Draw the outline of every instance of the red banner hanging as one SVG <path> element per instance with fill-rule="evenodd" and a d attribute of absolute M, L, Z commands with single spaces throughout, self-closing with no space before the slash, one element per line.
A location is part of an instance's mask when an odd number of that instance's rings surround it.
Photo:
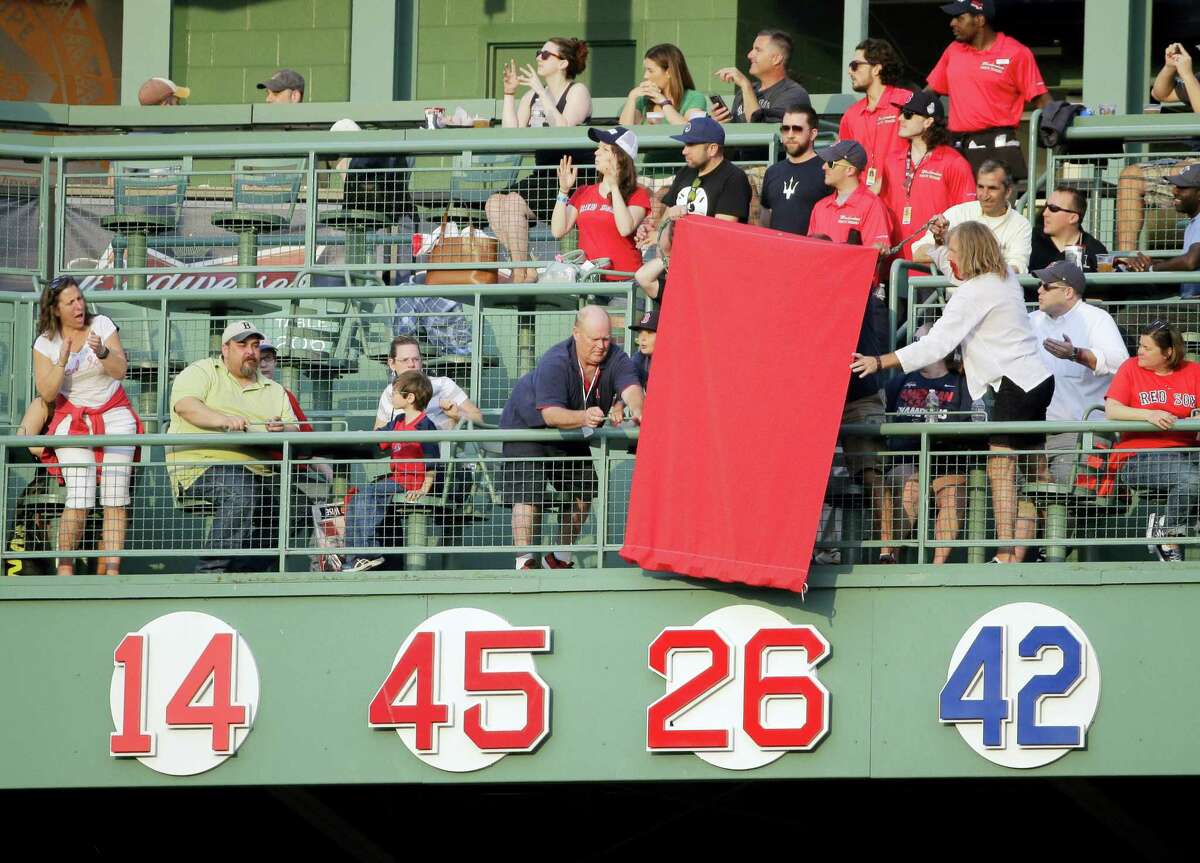
<path fill-rule="evenodd" d="M 800 591 L 805 583 L 847 389 L 850 357 L 856 343 L 878 253 L 872 248 L 841 245 L 693 215 L 677 225 L 640 442 L 622 556 L 645 569 Z"/>

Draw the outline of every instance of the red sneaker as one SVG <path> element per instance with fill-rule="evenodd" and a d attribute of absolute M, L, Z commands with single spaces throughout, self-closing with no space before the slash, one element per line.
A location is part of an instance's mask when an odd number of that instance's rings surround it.
<path fill-rule="evenodd" d="M 544 558 L 545 567 L 551 569 L 565 569 L 574 568 L 574 562 L 566 562 L 559 559 L 552 553 L 547 553 Z"/>
<path fill-rule="evenodd" d="M 541 568 L 537 559 L 532 557 L 523 562 L 519 568 L 521 570 L 536 570 Z"/>

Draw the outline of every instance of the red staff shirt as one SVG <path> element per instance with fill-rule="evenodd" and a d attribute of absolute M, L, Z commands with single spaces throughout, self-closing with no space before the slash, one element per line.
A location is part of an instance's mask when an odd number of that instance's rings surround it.
<path fill-rule="evenodd" d="M 859 230 L 863 246 L 873 246 L 880 242 L 885 247 L 890 244 L 891 228 L 888 212 L 881 199 L 861 182 L 843 204 L 838 204 L 836 193 L 820 200 L 813 206 L 807 236 L 826 235 L 835 242 L 846 243 L 850 230 Z"/>
<path fill-rule="evenodd" d="M 1018 127 L 1026 103 L 1040 95 L 1048 92 L 1032 52 L 1016 40 L 999 32 L 992 45 L 983 52 L 958 41 L 951 42 L 928 77 L 928 85 L 936 92 L 950 96 L 949 130 L 956 132 L 975 132 L 993 128 Z"/>
<path fill-rule="evenodd" d="M 864 176 L 869 185 L 876 179 L 869 173 L 873 170 L 881 172 L 889 154 L 906 150 L 906 141 L 898 136 L 898 120 L 901 110 L 892 103 L 905 103 L 913 96 L 910 90 L 890 86 L 886 86 L 874 109 L 867 107 L 868 100 L 864 98 L 855 103 L 844 113 L 839 126 L 839 140 L 855 140 L 863 146 L 868 156 L 868 166 Z"/>
<path fill-rule="evenodd" d="M 579 246 L 591 260 L 603 257 L 611 259 L 611 269 L 628 272 L 636 271 L 642 265 L 642 256 L 636 245 L 633 233 L 627 237 L 622 236 L 617 229 L 610 198 L 600 196 L 599 183 L 578 188 L 572 195 L 569 202 L 578 212 L 576 223 L 579 233 Z M 639 207 L 648 213 L 651 207 L 649 195 L 645 188 L 638 186 L 626 202 L 627 207 Z"/>
<path fill-rule="evenodd" d="M 943 212 L 951 206 L 976 199 L 976 185 L 972 170 L 966 159 L 950 146 L 941 145 L 926 153 L 919 163 L 912 166 L 912 185 L 906 192 L 909 148 L 890 155 L 884 166 L 884 183 L 881 195 L 892 219 L 894 243 L 915 232 L 931 217 Z M 911 259 L 913 239 L 906 242 L 900 253 L 901 258 Z"/>
<path fill-rule="evenodd" d="M 1132 408 L 1151 410 L 1162 410 L 1184 420 L 1197 414 L 1197 402 L 1200 395 L 1200 364 L 1187 360 L 1175 371 L 1165 375 L 1159 375 L 1138 365 L 1136 357 L 1131 357 L 1120 366 L 1105 396 Z M 1197 433 L 1193 431 L 1123 432 L 1115 449 L 1140 448 L 1188 447 L 1197 445 Z M 1121 461 L 1114 454 L 1114 462 Z"/>

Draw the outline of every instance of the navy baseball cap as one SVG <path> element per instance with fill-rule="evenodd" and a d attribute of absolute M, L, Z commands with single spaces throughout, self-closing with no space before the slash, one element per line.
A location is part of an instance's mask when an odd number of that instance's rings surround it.
<path fill-rule="evenodd" d="M 638 322 L 629 326 L 628 330 L 635 331 L 643 330 L 653 332 L 657 332 L 658 316 L 658 310 L 647 312 L 640 318 Z"/>
<path fill-rule="evenodd" d="M 868 160 L 866 150 L 855 140 L 845 140 L 838 142 L 827 148 L 816 150 L 816 155 L 824 161 L 830 163 L 844 159 L 860 171 L 865 170 Z"/>
<path fill-rule="evenodd" d="M 725 139 L 724 127 L 714 119 L 708 116 L 700 116 L 689 121 L 685 126 L 682 134 L 669 136 L 673 139 L 685 144 L 710 143 L 724 145 Z"/>
<path fill-rule="evenodd" d="M 1181 188 L 1195 188 L 1200 187 L 1200 164 L 1193 164 L 1179 174 L 1172 175 L 1165 178 L 1166 182 Z"/>
<path fill-rule="evenodd" d="M 621 149 L 632 158 L 636 158 L 638 151 L 638 144 L 636 135 L 631 131 L 621 126 L 607 129 L 593 127 L 588 129 L 588 137 L 598 143 L 603 142 Z"/>
<path fill-rule="evenodd" d="M 923 91 L 916 91 L 908 101 L 903 103 L 897 102 L 891 103 L 896 107 L 916 115 L 938 119 L 945 119 L 945 112 L 940 97 L 936 94 Z"/>
<path fill-rule="evenodd" d="M 995 16 L 994 3 L 990 0 L 961 0 L 957 2 L 953 2 L 940 6 L 941 10 L 948 15 L 955 16 L 966 13 L 983 15 L 990 20 Z"/>
<path fill-rule="evenodd" d="M 1086 290 L 1086 282 L 1083 272 L 1075 265 L 1065 260 L 1061 260 L 1052 263 L 1045 268 L 1033 271 L 1033 275 L 1045 284 L 1051 284 L 1059 282 L 1064 282 L 1074 289 L 1078 294 L 1084 294 Z"/>

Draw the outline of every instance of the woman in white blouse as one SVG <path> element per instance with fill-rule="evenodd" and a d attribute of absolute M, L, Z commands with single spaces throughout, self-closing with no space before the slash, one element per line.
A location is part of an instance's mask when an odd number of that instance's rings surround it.
<path fill-rule="evenodd" d="M 1038 357 L 1038 343 L 1025 308 L 1022 289 L 1015 274 L 1007 267 L 995 237 L 984 224 L 967 221 L 953 228 L 948 235 L 948 261 L 954 276 L 962 282 L 925 338 L 887 355 L 872 357 L 854 353 L 851 370 L 865 376 L 886 368 L 901 367 L 906 373 L 947 355 L 961 345 L 965 375 L 972 400 L 981 398 L 989 387 L 996 393 L 992 421 L 1043 422 L 1054 391 L 1054 377 Z M 996 536 L 1000 547 L 992 561 L 1002 563 L 1018 562 L 1024 555 L 1003 542 L 1013 539 L 1017 508 L 1016 481 L 1017 465 L 1011 451 L 1043 448 L 1045 435 L 992 435 L 989 440 L 989 449 L 998 454 L 988 458 L 987 470 L 991 487 Z"/>
<path fill-rule="evenodd" d="M 76 281 L 68 276 L 53 279 L 41 296 L 38 335 L 32 354 L 36 387 L 42 399 L 55 405 L 48 432 L 52 435 L 85 437 L 95 434 L 133 434 L 141 431 L 141 425 L 120 382 L 126 374 L 127 364 L 115 324 L 107 316 L 90 314 Z M 100 551 L 118 551 L 123 547 L 126 529 L 126 509 L 130 501 L 129 486 L 135 447 L 90 447 L 81 439 L 55 448 L 66 488 L 66 501 L 59 528 L 58 549 L 66 553 L 77 549 L 89 510 L 94 507 L 98 482 L 104 517 Z M 97 571 L 112 575 L 119 571 L 119 557 L 101 557 Z M 58 575 L 73 575 L 72 555 L 59 558 Z"/>

